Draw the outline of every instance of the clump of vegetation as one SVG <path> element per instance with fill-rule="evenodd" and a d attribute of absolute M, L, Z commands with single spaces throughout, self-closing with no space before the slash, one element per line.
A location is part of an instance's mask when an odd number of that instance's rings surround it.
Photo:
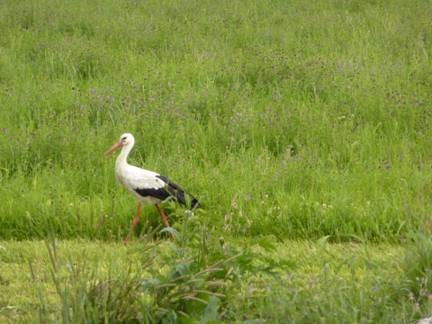
<path fill-rule="evenodd" d="M 211 236 L 206 228 L 193 220 L 194 214 L 186 210 L 185 219 L 182 223 L 181 231 L 169 229 L 177 238 L 170 242 L 163 253 L 158 253 L 159 244 L 145 236 L 136 252 L 139 262 L 134 265 L 123 264 L 121 269 L 118 263 L 111 264 L 109 268 L 99 268 L 98 265 L 89 266 L 89 261 L 84 258 L 78 263 L 71 260 L 61 260 L 57 258 L 55 241 L 49 242 L 47 246 L 51 262 L 51 277 L 61 304 L 61 318 L 66 323 L 89 322 L 114 323 L 118 322 L 175 323 L 182 318 L 204 322 L 218 320 L 224 312 L 224 304 L 225 293 L 237 278 L 239 272 L 244 271 L 246 262 L 237 263 L 242 254 L 230 249 L 225 249 L 220 245 L 206 245 Z M 49 318 L 48 307 L 45 303 L 46 299 L 41 295 L 41 318 Z"/>
<path fill-rule="evenodd" d="M 61 280 L 53 275 L 56 290 L 60 298 L 62 319 L 66 323 L 90 322 L 119 323 L 128 322 L 153 323 L 157 322 L 176 323 L 179 318 L 217 320 L 219 316 L 219 311 L 220 298 L 224 297 L 223 290 L 229 284 L 227 280 L 218 279 L 219 275 L 224 278 L 223 268 L 218 267 L 221 263 L 193 272 L 189 267 L 194 265 L 174 263 L 164 266 L 170 268 L 167 274 L 158 273 L 155 277 L 132 271 L 118 270 L 111 269 L 110 274 L 106 276 L 93 272 L 88 272 L 83 264 L 74 265 L 66 275 Z M 42 313 L 44 317 L 49 318 L 49 313 Z M 152 269 L 141 269 L 145 272 Z"/>
<path fill-rule="evenodd" d="M 425 314 L 432 314 L 432 236 L 420 233 L 413 236 L 413 242 L 409 244 L 403 263 L 403 272 L 399 289 L 403 290 L 405 297 L 409 299 L 416 307 L 419 315 Z"/>

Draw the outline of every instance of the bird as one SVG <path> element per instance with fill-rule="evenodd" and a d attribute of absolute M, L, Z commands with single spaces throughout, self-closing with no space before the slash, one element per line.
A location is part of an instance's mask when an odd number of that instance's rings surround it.
<path fill-rule="evenodd" d="M 166 227 L 171 227 L 168 218 L 162 209 L 160 203 L 170 198 L 180 204 L 186 206 L 189 202 L 192 209 L 198 208 L 199 204 L 198 200 L 184 190 L 178 185 L 170 181 L 167 177 L 155 172 L 141 168 L 128 164 L 127 159 L 135 143 L 135 137 L 130 133 L 125 133 L 120 136 L 119 141 L 113 144 L 109 149 L 104 152 L 104 156 L 109 156 L 115 151 L 121 148 L 121 153 L 117 156 L 115 164 L 115 175 L 118 182 L 137 198 L 137 208 L 136 213 L 130 226 L 130 231 L 123 241 L 126 246 L 130 238 L 133 233 L 136 226 L 139 222 L 141 211 L 143 205 L 151 204 L 155 206 L 162 220 Z"/>

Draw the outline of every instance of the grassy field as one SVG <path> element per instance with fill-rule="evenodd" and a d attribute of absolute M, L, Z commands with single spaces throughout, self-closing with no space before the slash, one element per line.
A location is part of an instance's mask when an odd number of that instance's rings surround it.
<path fill-rule="evenodd" d="M 198 257 L 190 271 L 203 271 L 214 262 L 227 262 L 221 286 L 209 287 L 206 309 L 191 309 L 183 303 L 161 301 L 155 286 L 136 292 L 154 300 L 131 309 L 128 316 L 140 321 L 185 321 L 186 313 L 198 320 L 282 322 L 286 317 L 294 322 L 328 322 L 409 321 L 432 314 L 431 269 L 432 147 L 432 67 L 430 59 L 432 47 L 431 1 L 328 0 L 314 1 L 241 1 L 131 0 L 21 1 L 5 0 L 0 2 L 0 290 L 0 318 L 26 322 L 34 319 L 70 322 L 105 320 L 123 321 L 106 313 L 107 308 L 123 308 L 122 304 L 107 306 L 104 292 L 93 293 L 84 282 L 110 281 L 96 269 L 124 265 L 112 287 L 160 276 L 156 266 L 138 278 L 136 269 L 146 266 L 147 246 L 151 251 L 164 247 L 151 264 L 167 263 L 175 268 L 185 256 L 170 259 L 170 249 Z M 153 207 L 144 210 L 141 238 L 129 250 L 119 246 L 134 213 L 134 199 L 115 183 L 112 159 L 102 158 L 102 152 L 124 132 L 133 132 L 137 142 L 129 162 L 167 175 L 198 197 L 204 208 L 189 219 L 182 209 L 166 206 L 181 238 L 187 229 L 203 234 L 190 243 L 172 242 L 163 234 L 148 234 L 161 223 Z M 67 267 L 67 257 L 72 264 L 91 258 L 91 269 L 83 272 L 81 286 L 70 283 L 75 273 Z M 57 269 L 55 257 L 46 265 L 48 251 L 54 251 L 57 242 L 65 270 Z M 90 309 L 71 303 L 76 293 L 85 296 Z M 31 262 L 41 264 L 33 273 L 35 284 L 30 290 Z M 87 259 L 80 252 L 89 250 Z"/>

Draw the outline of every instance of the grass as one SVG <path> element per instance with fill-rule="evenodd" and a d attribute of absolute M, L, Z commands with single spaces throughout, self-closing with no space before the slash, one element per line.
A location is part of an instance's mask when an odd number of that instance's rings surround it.
<path fill-rule="evenodd" d="M 211 250 L 221 244 L 260 243 L 270 251 L 255 252 L 256 259 L 279 270 L 295 272 L 294 279 L 261 279 L 266 267 L 244 268 L 237 259 L 241 279 L 230 280 L 225 299 L 212 302 L 205 319 L 216 311 L 219 319 L 233 320 L 243 307 L 251 312 L 243 320 L 262 318 L 277 322 L 281 319 L 349 322 L 375 320 L 388 322 L 397 319 L 407 322 L 429 313 L 430 271 L 428 235 L 432 234 L 431 206 L 431 87 L 432 81 L 430 20 L 432 9 L 428 1 L 333 0 L 305 1 L 194 1 L 176 0 L 74 1 L 42 0 L 37 2 L 4 0 L 0 4 L 0 235 L 8 258 L 13 258 L 13 249 L 27 248 L 25 257 L 14 262 L 7 281 L 20 291 L 29 282 L 17 283 L 15 271 L 27 278 L 30 272 L 24 259 L 48 260 L 40 249 L 40 240 L 66 240 L 58 246 L 71 246 L 71 259 L 82 260 L 79 251 L 94 247 L 94 264 L 104 263 L 102 250 L 125 264 L 135 263 L 118 244 L 127 231 L 134 211 L 133 198 L 115 183 L 112 159 L 102 158 L 102 152 L 125 131 L 133 133 L 137 142 L 129 162 L 165 174 L 195 195 L 205 208 L 196 219 L 215 239 L 208 243 L 180 243 L 180 250 L 197 252 L 197 268 L 211 266 L 204 260 L 214 252 L 214 263 L 233 256 Z M 3 298 L 0 314 L 24 321 L 34 318 L 35 310 L 49 319 L 70 318 L 61 310 L 62 300 L 49 281 L 49 266 L 41 264 L 40 271 L 44 276 L 41 298 L 47 302 L 44 311 L 40 297 L 28 294 L 18 297 L 12 288 Z M 342 268 L 367 276 L 367 284 L 332 272 L 328 281 L 322 264 L 306 257 L 322 244 L 328 247 L 315 255 L 319 259 L 330 253 L 328 267 L 334 270 L 347 250 L 357 261 Z M 386 256 L 381 246 L 406 254 L 406 261 L 390 259 L 375 269 L 362 253 L 368 248 L 377 259 Z M 160 224 L 156 212 L 150 207 L 144 210 L 143 236 Z M 182 210 L 166 206 L 180 236 L 187 229 Z M 274 245 L 282 255 L 293 248 L 299 251 L 278 264 Z M 239 304 L 227 306 L 237 288 L 242 292 Z M 314 285 L 307 283 L 311 275 L 308 266 L 321 264 L 315 273 Z M 104 273 L 83 273 L 83 280 L 104 277 Z M 166 240 L 165 235 L 154 235 L 151 244 Z M 151 320 L 157 320 L 157 306 L 150 307 Z M 140 276 L 124 274 L 123 280 L 142 280 Z M 258 285 L 249 292 L 242 280 Z M 97 306 L 94 314 L 104 313 L 105 303 Z M 71 285 L 70 292 L 91 293 Z M 301 266 L 289 268 L 294 259 Z M 390 284 L 398 277 L 396 288 Z"/>

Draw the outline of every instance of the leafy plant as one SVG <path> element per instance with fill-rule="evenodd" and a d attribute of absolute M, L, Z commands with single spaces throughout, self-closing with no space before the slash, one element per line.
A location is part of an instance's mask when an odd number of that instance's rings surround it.
<path fill-rule="evenodd" d="M 160 259 L 154 259 L 161 242 L 152 242 L 146 238 L 140 240 L 139 265 L 121 265 L 113 263 L 106 269 L 101 269 L 86 259 L 85 255 L 79 261 L 57 258 L 55 241 L 46 241 L 51 263 L 51 278 L 61 303 L 61 316 L 64 323 L 89 322 L 117 323 L 122 322 L 153 322 L 174 323 L 180 319 L 189 321 L 194 319 L 204 323 L 218 319 L 220 312 L 226 305 L 223 301 L 225 297 L 225 292 L 237 278 L 234 274 L 238 268 L 237 262 L 242 253 L 221 252 L 215 253 L 216 249 L 210 248 L 202 241 L 207 241 L 211 235 L 202 225 L 194 224 L 200 235 L 189 234 L 184 230 L 190 226 L 191 218 L 183 220 L 182 231 L 171 231 L 178 234 L 176 239 L 168 243 L 169 253 L 159 254 Z M 46 299 L 40 294 L 40 312 L 48 318 Z M 163 265 L 164 271 L 159 267 Z"/>
<path fill-rule="evenodd" d="M 417 303 L 429 307 L 429 311 L 432 311 L 432 236 L 420 233 L 414 236 L 412 242 L 407 250 L 403 264 L 403 274 L 401 280 L 401 285 L 408 293 L 408 298 Z"/>

